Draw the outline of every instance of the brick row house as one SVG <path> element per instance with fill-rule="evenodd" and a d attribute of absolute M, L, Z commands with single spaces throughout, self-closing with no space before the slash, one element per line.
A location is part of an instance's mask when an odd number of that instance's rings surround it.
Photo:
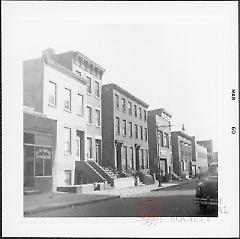
<path fill-rule="evenodd" d="M 103 85 L 102 96 L 102 105 L 103 139 L 103 165 L 120 174 L 132 175 L 138 173 L 145 175 L 149 174 L 149 157 L 148 142 L 147 119 L 147 112 L 148 104 L 147 104 L 119 86 L 115 84 Z"/>

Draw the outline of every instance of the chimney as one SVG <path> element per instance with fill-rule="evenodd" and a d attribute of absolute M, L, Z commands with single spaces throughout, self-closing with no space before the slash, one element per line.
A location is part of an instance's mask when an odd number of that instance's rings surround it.
<path fill-rule="evenodd" d="M 42 56 L 45 57 L 51 58 L 52 55 L 56 53 L 55 52 L 54 49 L 50 48 L 48 48 L 44 50 L 43 49 Z"/>

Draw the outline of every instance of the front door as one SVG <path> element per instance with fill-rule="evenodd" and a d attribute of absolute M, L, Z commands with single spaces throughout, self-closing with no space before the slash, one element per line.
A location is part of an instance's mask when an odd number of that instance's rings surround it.
<path fill-rule="evenodd" d="M 77 145 L 77 161 L 79 161 L 81 156 L 81 140 L 80 136 L 77 135 L 76 139 Z"/>
<path fill-rule="evenodd" d="M 116 148 L 117 152 L 116 151 L 117 161 L 117 169 L 120 173 L 122 170 L 122 166 L 121 151 L 121 144 L 117 144 Z"/>
<path fill-rule="evenodd" d="M 136 163 L 136 170 L 139 171 L 140 169 L 139 156 L 139 147 L 136 147 L 135 149 Z"/>
<path fill-rule="evenodd" d="M 95 145 L 95 152 L 96 156 L 95 157 L 96 163 L 101 164 L 101 141 L 100 140 L 96 140 Z"/>

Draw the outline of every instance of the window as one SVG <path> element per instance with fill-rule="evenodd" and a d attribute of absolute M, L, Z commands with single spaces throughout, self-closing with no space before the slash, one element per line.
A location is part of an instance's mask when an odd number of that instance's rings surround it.
<path fill-rule="evenodd" d="M 126 120 L 123 120 L 123 134 L 125 137 L 127 133 L 126 124 Z"/>
<path fill-rule="evenodd" d="M 56 106 L 56 84 L 50 81 L 49 82 L 49 91 L 48 104 L 52 106 Z"/>
<path fill-rule="evenodd" d="M 88 106 L 87 107 L 87 122 L 90 124 L 92 124 L 92 108 Z"/>
<path fill-rule="evenodd" d="M 140 139 L 143 139 L 143 128 L 144 127 L 140 126 Z"/>
<path fill-rule="evenodd" d="M 119 95 L 115 94 L 115 107 L 119 108 Z"/>
<path fill-rule="evenodd" d="M 96 86 L 95 91 L 95 96 L 99 98 L 100 96 L 100 86 L 99 82 L 95 81 L 95 88 Z"/>
<path fill-rule="evenodd" d="M 86 78 L 87 84 L 87 92 L 91 94 L 91 78 L 87 76 Z"/>
<path fill-rule="evenodd" d="M 85 114 L 84 113 L 84 108 L 83 99 L 83 95 L 79 94 L 77 95 L 77 99 L 78 103 L 77 101 L 78 107 L 77 105 L 78 109 L 77 107 L 78 112 L 77 113 L 81 115 Z"/>
<path fill-rule="evenodd" d="M 161 131 L 159 132 L 160 136 L 160 146 L 163 147 L 164 147 L 163 134 L 163 132 Z"/>
<path fill-rule="evenodd" d="M 164 133 L 164 147 L 170 148 L 169 147 L 169 143 L 168 134 L 166 133 Z M 187 148 L 186 149 L 187 151 Z"/>
<path fill-rule="evenodd" d="M 125 146 L 123 146 L 123 165 L 125 165 L 126 170 L 128 168 L 127 157 L 127 147 Z"/>
<path fill-rule="evenodd" d="M 65 184 L 67 185 L 71 185 L 71 180 L 72 182 L 71 177 L 71 170 L 66 170 L 64 171 L 65 173 Z"/>
<path fill-rule="evenodd" d="M 101 125 L 100 110 L 96 109 L 96 125 L 99 126 Z"/>
<path fill-rule="evenodd" d="M 142 118 L 142 110 L 140 106 L 139 108 L 139 116 L 141 120 Z"/>
<path fill-rule="evenodd" d="M 149 161 L 148 154 L 148 150 L 145 150 L 145 154 L 146 164 L 146 168 L 149 169 Z"/>
<path fill-rule="evenodd" d="M 125 113 L 126 109 L 126 102 L 125 98 L 122 98 L 122 109 Z"/>
<path fill-rule="evenodd" d="M 134 105 L 134 116 L 137 117 L 137 105 Z"/>
<path fill-rule="evenodd" d="M 139 125 L 135 124 L 135 137 L 138 138 L 138 126 Z"/>
<path fill-rule="evenodd" d="M 130 102 L 128 102 L 128 112 L 131 116 L 132 114 L 132 103 Z"/>
<path fill-rule="evenodd" d="M 133 149 L 134 148 L 130 147 L 130 156 L 131 168 L 134 169 L 134 160 L 133 153 Z"/>
<path fill-rule="evenodd" d="M 92 138 L 89 138 L 88 136 L 87 141 L 87 158 L 92 158 Z"/>
<path fill-rule="evenodd" d="M 139 150 L 141 151 L 141 166 L 143 170 L 144 168 L 144 150 L 143 149 Z"/>
<path fill-rule="evenodd" d="M 132 122 L 129 122 L 129 137 L 132 137 Z"/>
<path fill-rule="evenodd" d="M 145 109 L 144 111 L 144 121 L 148 120 L 147 119 L 147 114 Z"/>
<path fill-rule="evenodd" d="M 65 154 L 70 154 L 71 152 L 71 128 L 64 127 L 64 150 Z"/>
<path fill-rule="evenodd" d="M 120 134 L 120 122 L 119 117 L 116 117 L 116 133 L 119 134 Z"/>
<path fill-rule="evenodd" d="M 147 128 L 145 128 L 145 139 L 147 142 Z"/>
<path fill-rule="evenodd" d="M 70 111 L 71 111 L 71 90 L 70 90 L 66 88 L 64 90 L 64 109 Z"/>

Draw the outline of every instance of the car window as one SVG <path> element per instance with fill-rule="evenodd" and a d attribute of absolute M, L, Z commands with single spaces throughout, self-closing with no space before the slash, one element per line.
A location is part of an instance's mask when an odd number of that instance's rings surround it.
<path fill-rule="evenodd" d="M 210 165 L 209 167 L 208 174 L 211 176 L 218 176 L 218 165 Z"/>

